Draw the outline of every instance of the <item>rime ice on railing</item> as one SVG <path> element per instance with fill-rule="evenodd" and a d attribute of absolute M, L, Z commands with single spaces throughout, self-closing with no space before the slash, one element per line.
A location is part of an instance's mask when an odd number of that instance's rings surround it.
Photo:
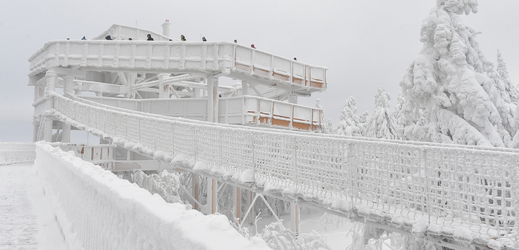
<path fill-rule="evenodd" d="M 136 112 L 117 110 L 99 104 L 95 107 L 80 99 L 75 100 L 53 95 L 55 116 L 100 136 L 113 138 L 114 142 L 154 156 L 160 156 L 167 160 L 179 155 L 192 166 L 196 162 L 204 162 L 213 173 L 236 181 L 247 171 L 253 171 L 255 184 L 269 192 L 277 192 L 316 202 L 333 209 L 345 212 L 355 211 L 362 216 L 378 218 L 390 224 L 427 218 L 429 223 L 428 232 L 439 234 L 452 234 L 457 237 L 469 237 L 469 241 L 493 238 L 517 242 L 518 212 L 519 197 L 516 190 L 519 152 L 507 149 L 488 149 L 452 146 L 447 147 L 431 144 L 352 139 L 267 130 L 166 118 Z M 470 232 L 467 236 L 466 231 L 457 231 L 456 228 L 467 228 Z"/>

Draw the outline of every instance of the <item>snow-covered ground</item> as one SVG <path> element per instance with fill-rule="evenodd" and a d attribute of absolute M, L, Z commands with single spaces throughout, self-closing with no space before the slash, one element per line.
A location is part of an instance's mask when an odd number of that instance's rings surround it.
<path fill-rule="evenodd" d="M 67 249 L 63 241 L 63 237 L 55 220 L 55 216 L 50 208 L 36 172 L 31 164 L 14 164 L 12 165 L 0 165 L 0 249 Z"/>
<path fill-rule="evenodd" d="M 352 242 L 351 231 L 354 225 L 349 219 L 340 217 L 334 215 L 328 214 L 303 207 L 301 210 L 300 234 L 309 234 L 314 231 L 320 234 L 323 238 L 330 250 L 343 250 L 350 246 Z M 258 221 L 258 231 L 261 231 L 266 225 L 275 221 L 274 216 L 266 216 Z M 288 214 L 280 216 L 283 221 L 284 228 L 290 228 L 290 216 Z M 252 225 L 251 228 L 256 227 Z"/>

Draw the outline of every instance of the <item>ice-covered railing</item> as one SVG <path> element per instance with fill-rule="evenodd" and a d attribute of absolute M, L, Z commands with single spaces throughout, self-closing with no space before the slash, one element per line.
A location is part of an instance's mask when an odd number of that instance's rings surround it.
<path fill-rule="evenodd" d="M 320 204 L 327 208 L 357 215 L 411 231 L 455 237 L 470 242 L 500 246 L 517 244 L 519 223 L 516 217 L 519 210 L 519 178 L 518 173 L 519 153 L 515 150 L 488 149 L 376 140 L 361 140 L 265 129 L 258 129 L 169 118 L 99 105 L 95 107 L 88 103 L 54 95 L 55 116 L 64 121 L 103 137 L 113 138 L 114 143 L 149 154 L 158 159 L 186 163 L 199 171 L 206 169 L 211 175 L 235 182 L 251 181 L 266 192 L 277 192 Z"/>
<path fill-rule="evenodd" d="M 253 96 L 237 96 L 239 97 L 219 98 L 219 121 L 228 124 L 263 124 L 314 131 L 320 129 L 321 114 L 323 110 L 315 108 Z M 149 113 L 175 117 L 181 117 L 198 120 L 207 120 L 207 98 L 201 98 L 161 99 L 133 99 L 86 96 L 81 98 L 112 106 Z"/>
<path fill-rule="evenodd" d="M 194 210 L 189 210 L 181 204 L 168 204 L 161 198 L 124 180 L 118 178 L 112 173 L 92 164 L 79 159 L 74 154 L 65 152 L 46 143 L 37 142 L 36 147 L 36 156 L 35 166 L 42 179 L 45 192 L 50 199 L 65 238 L 70 249 L 268 249 L 261 240 L 248 241 L 232 228 L 224 215 L 215 215 L 205 216 Z"/>
<path fill-rule="evenodd" d="M 35 157 L 35 147 L 33 143 L 5 143 L 1 142 L 0 145 L 0 165 L 4 165 L 30 162 L 34 161 Z"/>
<path fill-rule="evenodd" d="M 271 84 L 281 83 L 300 87 L 306 90 L 318 90 L 327 89 L 326 68 L 307 64 L 282 57 L 248 47 L 228 42 L 214 42 L 136 41 L 118 40 L 114 41 L 98 40 L 67 40 L 65 41 L 52 41 L 47 43 L 29 59 L 31 71 L 29 75 L 33 76 L 53 67 L 91 67 L 99 69 L 112 70 L 116 69 L 127 70 L 150 70 L 167 73 L 196 71 L 208 73 L 219 72 L 229 73 L 232 78 L 256 81 Z"/>

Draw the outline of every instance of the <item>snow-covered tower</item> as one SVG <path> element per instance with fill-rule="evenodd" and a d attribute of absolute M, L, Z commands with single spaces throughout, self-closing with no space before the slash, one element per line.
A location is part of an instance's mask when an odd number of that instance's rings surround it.
<path fill-rule="evenodd" d="M 326 68 L 311 65 L 231 42 L 188 42 L 175 40 L 169 37 L 169 20 L 163 24 L 163 34 L 138 28 L 115 24 L 91 40 L 66 40 L 49 42 L 30 58 L 30 85 L 35 86 L 34 140 L 69 140 L 69 129 L 66 124 L 61 125 L 50 117 L 44 115 L 46 108 L 43 98 L 50 93 L 55 93 L 55 89 L 64 89 L 65 94 L 91 101 L 139 111 L 168 116 L 232 124 L 318 131 L 321 125 L 321 109 L 316 107 L 307 107 L 297 104 L 297 96 L 308 96 L 315 92 L 324 91 L 327 87 Z M 240 83 L 229 86 L 220 85 L 220 78 L 229 78 Z M 146 41 L 149 34 L 154 41 Z"/>

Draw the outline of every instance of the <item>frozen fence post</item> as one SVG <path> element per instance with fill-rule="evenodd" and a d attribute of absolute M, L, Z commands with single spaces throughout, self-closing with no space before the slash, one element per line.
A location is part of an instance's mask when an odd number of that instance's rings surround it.
<path fill-rule="evenodd" d="M 420 162 L 421 168 L 424 172 L 424 183 L 425 187 L 423 189 L 426 193 L 426 203 L 427 209 L 426 209 L 428 217 L 428 224 L 430 224 L 431 215 L 430 204 L 430 193 L 429 188 L 428 173 L 426 157 L 426 151 L 425 147 L 421 147 L 420 152 Z"/>

